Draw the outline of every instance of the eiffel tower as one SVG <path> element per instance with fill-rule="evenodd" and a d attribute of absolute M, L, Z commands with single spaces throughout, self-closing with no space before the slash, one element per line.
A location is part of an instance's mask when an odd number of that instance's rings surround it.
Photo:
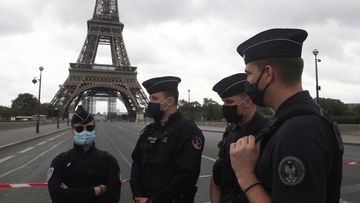
<path fill-rule="evenodd" d="M 69 112 L 72 112 L 79 103 L 89 97 L 96 97 L 98 94 L 105 95 L 110 98 L 117 98 L 123 102 L 128 112 L 129 118 L 136 119 L 142 119 L 144 109 L 149 101 L 137 80 L 137 67 L 131 66 L 124 43 L 122 33 L 124 26 L 119 20 L 118 9 L 118 4 L 117 0 L 96 0 L 96 3 L 92 19 L 87 21 L 88 30 L 86 38 L 76 63 L 70 63 L 69 76 L 63 85 L 59 85 L 59 90 L 49 104 L 58 109 L 60 117 L 62 117 Z M 112 64 L 95 64 L 95 60 L 99 44 L 110 46 L 111 54 Z"/>

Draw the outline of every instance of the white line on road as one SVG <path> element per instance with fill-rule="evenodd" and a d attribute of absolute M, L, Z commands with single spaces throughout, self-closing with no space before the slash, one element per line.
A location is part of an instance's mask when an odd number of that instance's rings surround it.
<path fill-rule="evenodd" d="M 8 175 L 25 167 L 36 160 L 40 157 L 47 153 L 56 147 L 69 139 L 70 139 L 70 137 L 66 139 L 65 139 L 51 147 L 51 148 L 43 152 L 34 158 L 23 165 L 17 168 L 11 170 L 5 173 L 0 175 L 0 179 L 1 178 Z"/>
<path fill-rule="evenodd" d="M 202 158 L 215 162 L 216 160 L 216 159 L 203 155 L 202 154 Z"/>
<path fill-rule="evenodd" d="M 53 137 L 51 138 L 47 139 L 50 141 L 55 139 L 57 137 Z"/>
<path fill-rule="evenodd" d="M 16 156 L 10 156 L 0 159 L 0 163 L 4 162 Z"/>
<path fill-rule="evenodd" d="M 130 162 L 126 157 L 114 143 L 113 141 L 108 135 L 104 129 L 103 127 L 103 131 L 105 132 L 105 136 L 110 142 L 118 152 L 121 156 L 123 160 L 127 163 L 129 167 L 131 167 L 131 163 Z"/>
<path fill-rule="evenodd" d="M 17 153 L 24 153 L 36 147 L 30 147 L 28 148 L 23 150 Z"/>
<path fill-rule="evenodd" d="M 212 175 L 200 175 L 199 178 L 205 178 L 212 177 Z"/>
<path fill-rule="evenodd" d="M 40 145 L 39 146 L 46 143 L 46 141 L 44 141 L 39 143 L 36 145 Z"/>
<path fill-rule="evenodd" d="M 111 124 L 116 127 L 130 132 L 138 135 L 141 133 L 139 132 L 133 131 L 128 129 L 115 124 Z"/>

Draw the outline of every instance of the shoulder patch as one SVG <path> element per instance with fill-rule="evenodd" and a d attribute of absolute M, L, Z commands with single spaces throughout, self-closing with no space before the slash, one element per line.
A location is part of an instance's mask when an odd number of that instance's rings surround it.
<path fill-rule="evenodd" d="M 201 150 L 203 148 L 203 144 L 204 144 L 202 139 L 199 137 L 194 137 L 192 140 L 192 144 L 193 148 L 197 150 Z"/>
<path fill-rule="evenodd" d="M 51 178 L 53 174 L 54 170 L 54 167 L 53 167 L 49 168 L 49 169 L 47 173 L 47 177 L 46 181 L 48 182 Z"/>
<path fill-rule="evenodd" d="M 281 181 L 283 183 L 288 186 L 295 186 L 299 184 L 303 181 L 306 174 L 306 169 L 304 164 L 301 160 L 296 157 L 291 156 L 287 156 L 281 160 L 279 165 L 278 168 L 278 174 Z"/>

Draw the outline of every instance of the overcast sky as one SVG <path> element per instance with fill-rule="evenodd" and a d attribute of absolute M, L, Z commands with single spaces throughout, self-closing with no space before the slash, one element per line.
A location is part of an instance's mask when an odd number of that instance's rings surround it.
<path fill-rule="evenodd" d="M 212 92 L 212 86 L 222 78 L 235 73 L 244 71 L 244 62 L 235 49 L 243 41 L 259 32 L 270 28 L 281 27 L 301 28 L 307 30 L 309 35 L 303 46 L 303 58 L 305 62 L 303 77 L 303 88 L 309 90 L 312 96 L 315 97 L 315 70 L 313 49 L 318 49 L 321 61 L 318 65 L 319 73 L 320 97 L 339 99 L 346 103 L 360 103 L 359 69 L 360 63 L 360 1 L 356 0 L 276 0 L 268 1 L 254 0 L 248 1 L 235 0 L 119 0 L 119 9 L 120 21 L 125 24 L 123 35 L 131 65 L 138 67 L 138 80 L 140 84 L 146 79 L 157 76 L 172 75 L 181 77 L 182 81 L 179 86 L 180 99 L 188 99 L 188 88 L 192 99 L 201 102 L 205 96 L 220 101 L 216 93 Z M 37 96 L 39 88 L 30 81 L 35 77 L 39 77 L 39 65 L 44 67 L 43 76 L 41 102 L 50 102 L 58 89 L 59 84 L 63 84 L 68 76 L 69 62 L 76 62 L 87 33 L 86 21 L 92 18 L 96 0 L 0 0 L 0 7 L 0 105 L 9 106 L 19 93 L 30 93 Z M 105 63 L 109 61 L 108 47 L 100 47 L 96 62 Z"/>

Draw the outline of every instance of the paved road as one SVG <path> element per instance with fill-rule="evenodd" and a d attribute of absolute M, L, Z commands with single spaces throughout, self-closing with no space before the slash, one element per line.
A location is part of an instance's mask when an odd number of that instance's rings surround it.
<path fill-rule="evenodd" d="M 66 132 L 60 132 L 9 147 L 0 150 L 0 184 L 9 183 L 44 183 L 46 178 L 46 173 L 52 158 L 58 154 L 71 148 L 72 146 L 72 137 Z M 105 123 L 101 122 L 97 124 L 96 134 L 97 132 L 96 144 L 100 149 L 105 149 L 115 156 L 118 161 L 121 168 L 123 179 L 128 179 L 130 174 L 131 159 L 130 155 L 138 138 L 140 132 L 145 125 L 126 123 Z M 217 143 L 221 138 L 221 134 L 214 132 L 203 132 L 206 138 L 206 142 L 202 161 L 201 176 L 198 182 L 199 189 L 196 198 L 196 203 L 202 203 L 209 202 L 209 176 L 211 173 L 212 165 L 217 155 Z M 46 187 L 25 187 L 21 188 L 0 188 L 0 203 L 28 202 L 41 203 L 50 201 Z M 347 202 L 360 202 L 360 165 L 344 166 L 344 174 L 342 192 L 342 199 Z M 345 162 L 360 161 L 360 145 L 345 145 Z M 132 202 L 130 188 L 128 183 L 124 183 L 122 188 L 121 197 L 121 202 Z"/>

